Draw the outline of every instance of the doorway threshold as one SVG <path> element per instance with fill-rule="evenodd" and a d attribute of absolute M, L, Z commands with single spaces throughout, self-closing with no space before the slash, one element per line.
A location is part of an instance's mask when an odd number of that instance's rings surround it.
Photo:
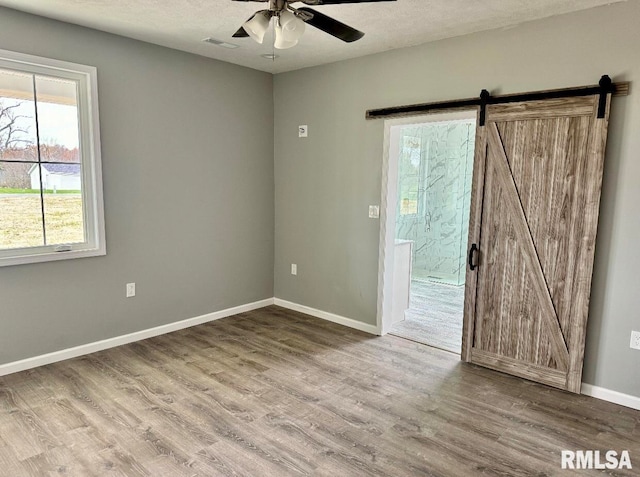
<path fill-rule="evenodd" d="M 405 320 L 393 324 L 388 334 L 390 334 L 458 354 L 461 352 L 464 302 L 464 285 L 445 284 L 413 279 L 411 283 L 411 289 L 409 307 L 405 312 Z"/>

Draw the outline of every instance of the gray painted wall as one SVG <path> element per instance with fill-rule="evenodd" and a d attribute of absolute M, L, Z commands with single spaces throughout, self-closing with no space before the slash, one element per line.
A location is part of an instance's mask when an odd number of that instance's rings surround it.
<path fill-rule="evenodd" d="M 0 268 L 0 364 L 169 323 L 273 296 L 274 209 L 273 204 L 273 114 L 272 75 L 124 38 L 0 8 L 0 48 L 96 66 L 98 70 L 107 247 L 109 253 L 104 257 Z M 137 297 L 125 300 L 125 282 L 137 282 Z"/>
<path fill-rule="evenodd" d="M 640 2 L 633 1 L 529 23 L 507 30 L 497 30 L 274 76 L 276 205 L 275 292 L 277 297 L 375 325 L 377 292 L 379 221 L 367 218 L 368 205 L 380 203 L 383 121 L 364 121 L 365 109 L 476 96 L 484 87 L 498 94 L 596 83 L 601 74 L 610 74 L 616 80 L 640 81 L 640 29 L 636 26 L 640 13 Z M 637 205 L 640 201 L 640 134 L 640 94 L 632 86 L 632 95 L 613 100 L 587 343 L 584 382 L 640 397 L 640 352 L 629 349 L 630 330 L 640 330 L 640 254 L 636 253 L 640 235 Z M 309 124 L 309 139 L 297 139 L 297 125 Z M 290 263 L 298 263 L 298 276 L 290 275 Z"/>

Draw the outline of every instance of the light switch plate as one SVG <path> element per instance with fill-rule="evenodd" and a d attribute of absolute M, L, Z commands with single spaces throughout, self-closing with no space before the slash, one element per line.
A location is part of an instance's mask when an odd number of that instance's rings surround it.
<path fill-rule="evenodd" d="M 369 218 L 373 218 L 375 219 L 379 218 L 379 206 L 377 205 L 370 205 L 369 208 Z"/>
<path fill-rule="evenodd" d="M 640 332 L 638 331 L 632 331 L 631 334 L 631 338 L 630 347 L 633 349 L 640 350 Z"/>
<path fill-rule="evenodd" d="M 135 283 L 127 283 L 126 286 L 126 296 L 127 298 L 134 297 L 136 294 L 136 287 Z"/>
<path fill-rule="evenodd" d="M 306 125 L 300 125 L 298 130 L 299 136 L 300 138 L 304 138 L 308 137 L 308 126 Z"/>

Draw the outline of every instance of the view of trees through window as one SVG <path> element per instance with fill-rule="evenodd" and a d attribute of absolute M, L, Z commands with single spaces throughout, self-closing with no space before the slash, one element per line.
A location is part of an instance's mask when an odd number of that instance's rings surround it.
<path fill-rule="evenodd" d="M 409 134 L 405 134 L 401 139 L 399 165 L 399 170 L 401 173 L 399 177 L 399 213 L 401 216 L 418 214 L 418 203 L 421 175 L 421 166 L 423 162 L 420 155 L 423 154 L 421 137 L 414 137 Z"/>
<path fill-rule="evenodd" d="M 63 244 L 80 243 L 85 241 L 82 195 L 82 168 L 80 155 L 77 98 L 77 82 L 70 80 L 50 77 L 9 70 L 0 69 L 0 250 Z"/>

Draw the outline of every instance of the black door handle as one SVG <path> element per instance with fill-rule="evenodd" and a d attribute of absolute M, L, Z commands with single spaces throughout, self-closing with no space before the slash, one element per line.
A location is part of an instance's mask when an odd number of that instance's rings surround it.
<path fill-rule="evenodd" d="M 477 246 L 474 242 L 471 246 L 469 253 L 468 260 L 469 267 L 471 271 L 474 271 L 478 266 L 479 265 L 473 263 L 474 252 L 478 252 L 479 250 Z"/>

